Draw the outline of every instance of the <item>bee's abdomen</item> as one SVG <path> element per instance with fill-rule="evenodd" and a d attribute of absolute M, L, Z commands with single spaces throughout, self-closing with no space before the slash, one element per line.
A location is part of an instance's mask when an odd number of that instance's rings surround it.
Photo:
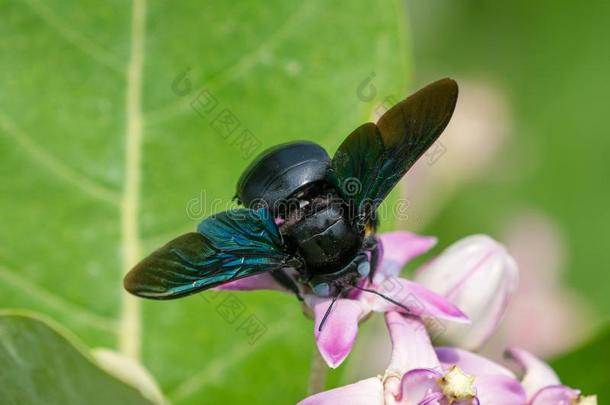
<path fill-rule="evenodd" d="M 361 242 L 361 236 L 343 216 L 342 207 L 336 204 L 332 204 L 319 211 L 315 212 L 292 225 L 288 235 L 289 240 L 294 244 L 305 261 L 309 273 L 314 274 L 333 273 L 350 262 L 359 249 Z"/>

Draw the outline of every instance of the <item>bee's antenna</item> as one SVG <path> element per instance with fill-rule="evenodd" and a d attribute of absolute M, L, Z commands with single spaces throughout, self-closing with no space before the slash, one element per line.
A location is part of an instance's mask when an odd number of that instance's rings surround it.
<path fill-rule="evenodd" d="M 352 287 L 365 292 L 371 293 L 377 295 L 386 300 L 404 309 L 409 313 L 412 311 L 403 304 L 385 295 L 377 291 L 365 288 L 356 285 L 352 286 Z"/>
<path fill-rule="evenodd" d="M 333 306 L 340 295 L 341 294 L 337 294 L 337 295 L 333 297 L 331 302 L 324 315 L 322 319 L 318 328 L 318 332 L 320 332 L 328 317 L 330 313 Z"/>

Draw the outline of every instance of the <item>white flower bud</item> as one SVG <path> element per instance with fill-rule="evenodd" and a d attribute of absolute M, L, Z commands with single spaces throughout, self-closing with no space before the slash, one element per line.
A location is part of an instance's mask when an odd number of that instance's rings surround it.
<path fill-rule="evenodd" d="M 416 276 L 415 280 L 427 288 L 445 297 L 465 313 L 473 323 L 465 325 L 446 323 L 445 329 L 439 336 L 441 340 L 455 346 L 471 350 L 479 348 L 493 332 L 504 314 L 508 303 L 518 284 L 518 269 L 514 260 L 500 243 L 485 235 L 475 235 L 463 239 L 450 246 L 444 252 L 422 268 Z"/>

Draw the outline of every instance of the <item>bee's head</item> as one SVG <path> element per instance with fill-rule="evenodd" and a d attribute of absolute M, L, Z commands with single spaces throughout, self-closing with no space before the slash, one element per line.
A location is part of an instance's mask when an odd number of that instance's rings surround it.
<path fill-rule="evenodd" d="M 321 297 L 337 297 L 348 290 L 359 282 L 364 277 L 368 277 L 370 270 L 370 264 L 367 254 L 360 253 L 347 265 L 340 270 L 336 272 L 328 274 L 318 274 L 313 276 L 309 281 L 309 285 L 315 295 Z"/>

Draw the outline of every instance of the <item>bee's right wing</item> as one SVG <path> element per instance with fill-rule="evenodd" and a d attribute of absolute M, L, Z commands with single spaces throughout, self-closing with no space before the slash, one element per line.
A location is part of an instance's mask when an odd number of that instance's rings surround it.
<path fill-rule="evenodd" d="M 442 79 L 423 88 L 394 106 L 381 117 L 376 124 L 370 122 L 362 125 L 352 132 L 339 147 L 332 159 L 329 179 L 335 186 L 345 199 L 349 201 L 358 214 L 366 218 L 370 217 L 377 207 L 413 164 L 418 160 L 440 135 L 450 120 L 457 101 L 458 89 L 456 82 L 450 79 Z"/>
<path fill-rule="evenodd" d="M 233 281 L 242 278 L 282 268 L 291 257 L 283 251 L 283 239 L 269 212 L 265 210 L 237 209 L 217 214 L 201 222 L 196 232 L 184 234 L 171 241 L 151 254 L 129 271 L 124 280 L 124 287 L 131 293 L 145 298 L 158 299 L 170 299 L 177 298 Z"/>

